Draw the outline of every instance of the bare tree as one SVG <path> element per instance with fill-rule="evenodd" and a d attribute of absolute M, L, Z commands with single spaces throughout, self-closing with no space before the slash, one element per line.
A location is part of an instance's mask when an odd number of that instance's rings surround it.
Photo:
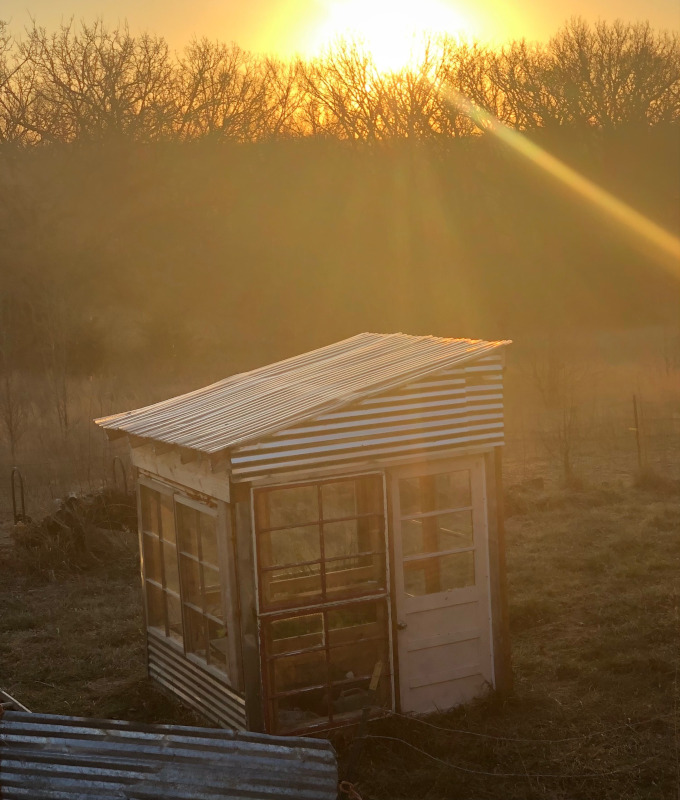
<path fill-rule="evenodd" d="M 561 108 L 563 121 L 580 122 L 603 128 L 612 128 L 627 123 L 652 123 L 676 121 L 680 118 L 680 41 L 677 34 L 654 32 L 648 23 L 599 22 L 591 26 L 581 19 L 572 19 L 550 41 L 548 48 L 552 61 L 550 86 Z"/>
<path fill-rule="evenodd" d="M 22 370 L 19 336 L 19 328 L 16 317 L 17 308 L 13 296 L 6 294 L 0 301 L 0 426 L 8 445 L 12 461 L 15 464 L 20 443 L 26 431 L 31 412 L 31 403 L 25 385 L 25 375 Z"/>
<path fill-rule="evenodd" d="M 209 136 L 236 141 L 252 141 L 262 131 L 266 105 L 265 99 L 266 65 L 235 44 L 228 46 L 218 42 L 202 39 L 193 41 L 186 49 L 178 64 L 176 96 L 179 104 L 178 123 L 178 134 L 183 139 L 192 139 Z"/>
<path fill-rule="evenodd" d="M 35 24 L 18 48 L 31 72 L 32 100 L 24 105 L 26 112 L 25 126 L 41 140 L 52 141 L 97 140 L 123 136 L 142 139 L 157 139 L 173 130 L 172 67 L 167 44 L 162 38 L 145 35 L 136 38 L 131 35 L 126 25 L 109 31 L 100 20 L 90 25 L 84 23 L 78 28 L 71 22 L 62 25 L 56 33 L 51 34 Z"/>
<path fill-rule="evenodd" d="M 388 113 L 385 94 L 385 84 L 370 54 L 356 42 L 340 40 L 321 58 L 308 64 L 305 73 L 306 92 L 313 102 L 311 106 L 319 116 L 313 124 L 316 130 L 325 134 L 348 140 L 375 142 L 386 138 L 389 130 L 387 123 Z"/>

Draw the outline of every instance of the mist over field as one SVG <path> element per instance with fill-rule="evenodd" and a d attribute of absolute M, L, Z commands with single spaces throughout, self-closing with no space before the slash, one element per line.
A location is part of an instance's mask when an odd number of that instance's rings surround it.
<path fill-rule="evenodd" d="M 680 230 L 680 51 L 677 35 L 626 22 L 589 24 L 573 18 L 543 45 L 517 41 L 496 49 L 443 36 L 429 40 L 419 62 L 396 72 L 379 72 L 370 54 L 351 42 L 339 43 L 318 60 L 282 62 L 249 53 L 232 44 L 197 40 L 175 54 L 160 35 L 133 36 L 125 26 L 70 23 L 50 32 L 36 25 L 15 41 L 0 24 L 0 313 L 1 420 L 5 463 L 39 464 L 64 443 L 89 464 L 103 445 L 89 419 L 146 403 L 367 330 L 515 340 L 508 363 L 524 365 L 518 384 L 544 394 L 536 375 L 575 371 L 564 366 L 585 357 L 588 372 L 629 364 L 614 393 L 627 408 L 645 370 L 660 371 L 672 388 L 680 359 L 680 293 L 677 261 L 514 151 L 452 99 L 457 93 L 673 235 Z M 647 375 L 643 381 L 666 410 L 675 398 Z M 575 403 L 571 378 L 544 406 Z"/>

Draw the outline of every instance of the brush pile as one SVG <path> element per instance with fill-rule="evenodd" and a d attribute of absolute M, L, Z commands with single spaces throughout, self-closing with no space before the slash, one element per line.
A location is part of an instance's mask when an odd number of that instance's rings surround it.
<path fill-rule="evenodd" d="M 136 502 L 134 493 L 126 494 L 118 490 L 105 489 L 99 492 L 85 495 L 72 495 L 58 502 L 58 509 L 38 522 L 30 521 L 16 525 L 12 532 L 15 559 L 19 567 L 30 574 L 53 579 L 57 573 L 90 571 L 105 566 L 115 570 L 117 565 L 127 567 L 130 561 L 137 559 L 136 524 Z"/>

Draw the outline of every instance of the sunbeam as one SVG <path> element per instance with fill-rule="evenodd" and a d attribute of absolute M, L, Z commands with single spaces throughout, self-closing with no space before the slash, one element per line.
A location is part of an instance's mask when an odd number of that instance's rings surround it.
<path fill-rule="evenodd" d="M 494 116 L 454 90 L 448 90 L 448 99 L 463 113 L 472 119 L 482 131 L 490 133 L 558 181 L 563 185 L 601 210 L 609 218 L 621 224 L 640 239 L 651 245 L 664 264 L 675 277 L 680 277 L 680 239 L 670 232 L 555 157 L 520 133 L 504 125 Z"/>

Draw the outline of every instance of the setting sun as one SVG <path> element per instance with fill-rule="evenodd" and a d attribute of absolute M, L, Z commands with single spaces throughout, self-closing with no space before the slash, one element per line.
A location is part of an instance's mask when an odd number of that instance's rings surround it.
<path fill-rule="evenodd" d="M 412 0 L 330 0 L 325 18 L 313 34 L 310 49 L 318 50 L 338 39 L 349 39 L 359 42 L 370 51 L 378 68 L 383 71 L 399 70 L 417 58 L 418 47 L 425 35 L 432 33 L 445 33 L 463 36 L 471 35 L 471 23 L 466 15 L 444 0 L 421 0 L 417 3 Z"/>

